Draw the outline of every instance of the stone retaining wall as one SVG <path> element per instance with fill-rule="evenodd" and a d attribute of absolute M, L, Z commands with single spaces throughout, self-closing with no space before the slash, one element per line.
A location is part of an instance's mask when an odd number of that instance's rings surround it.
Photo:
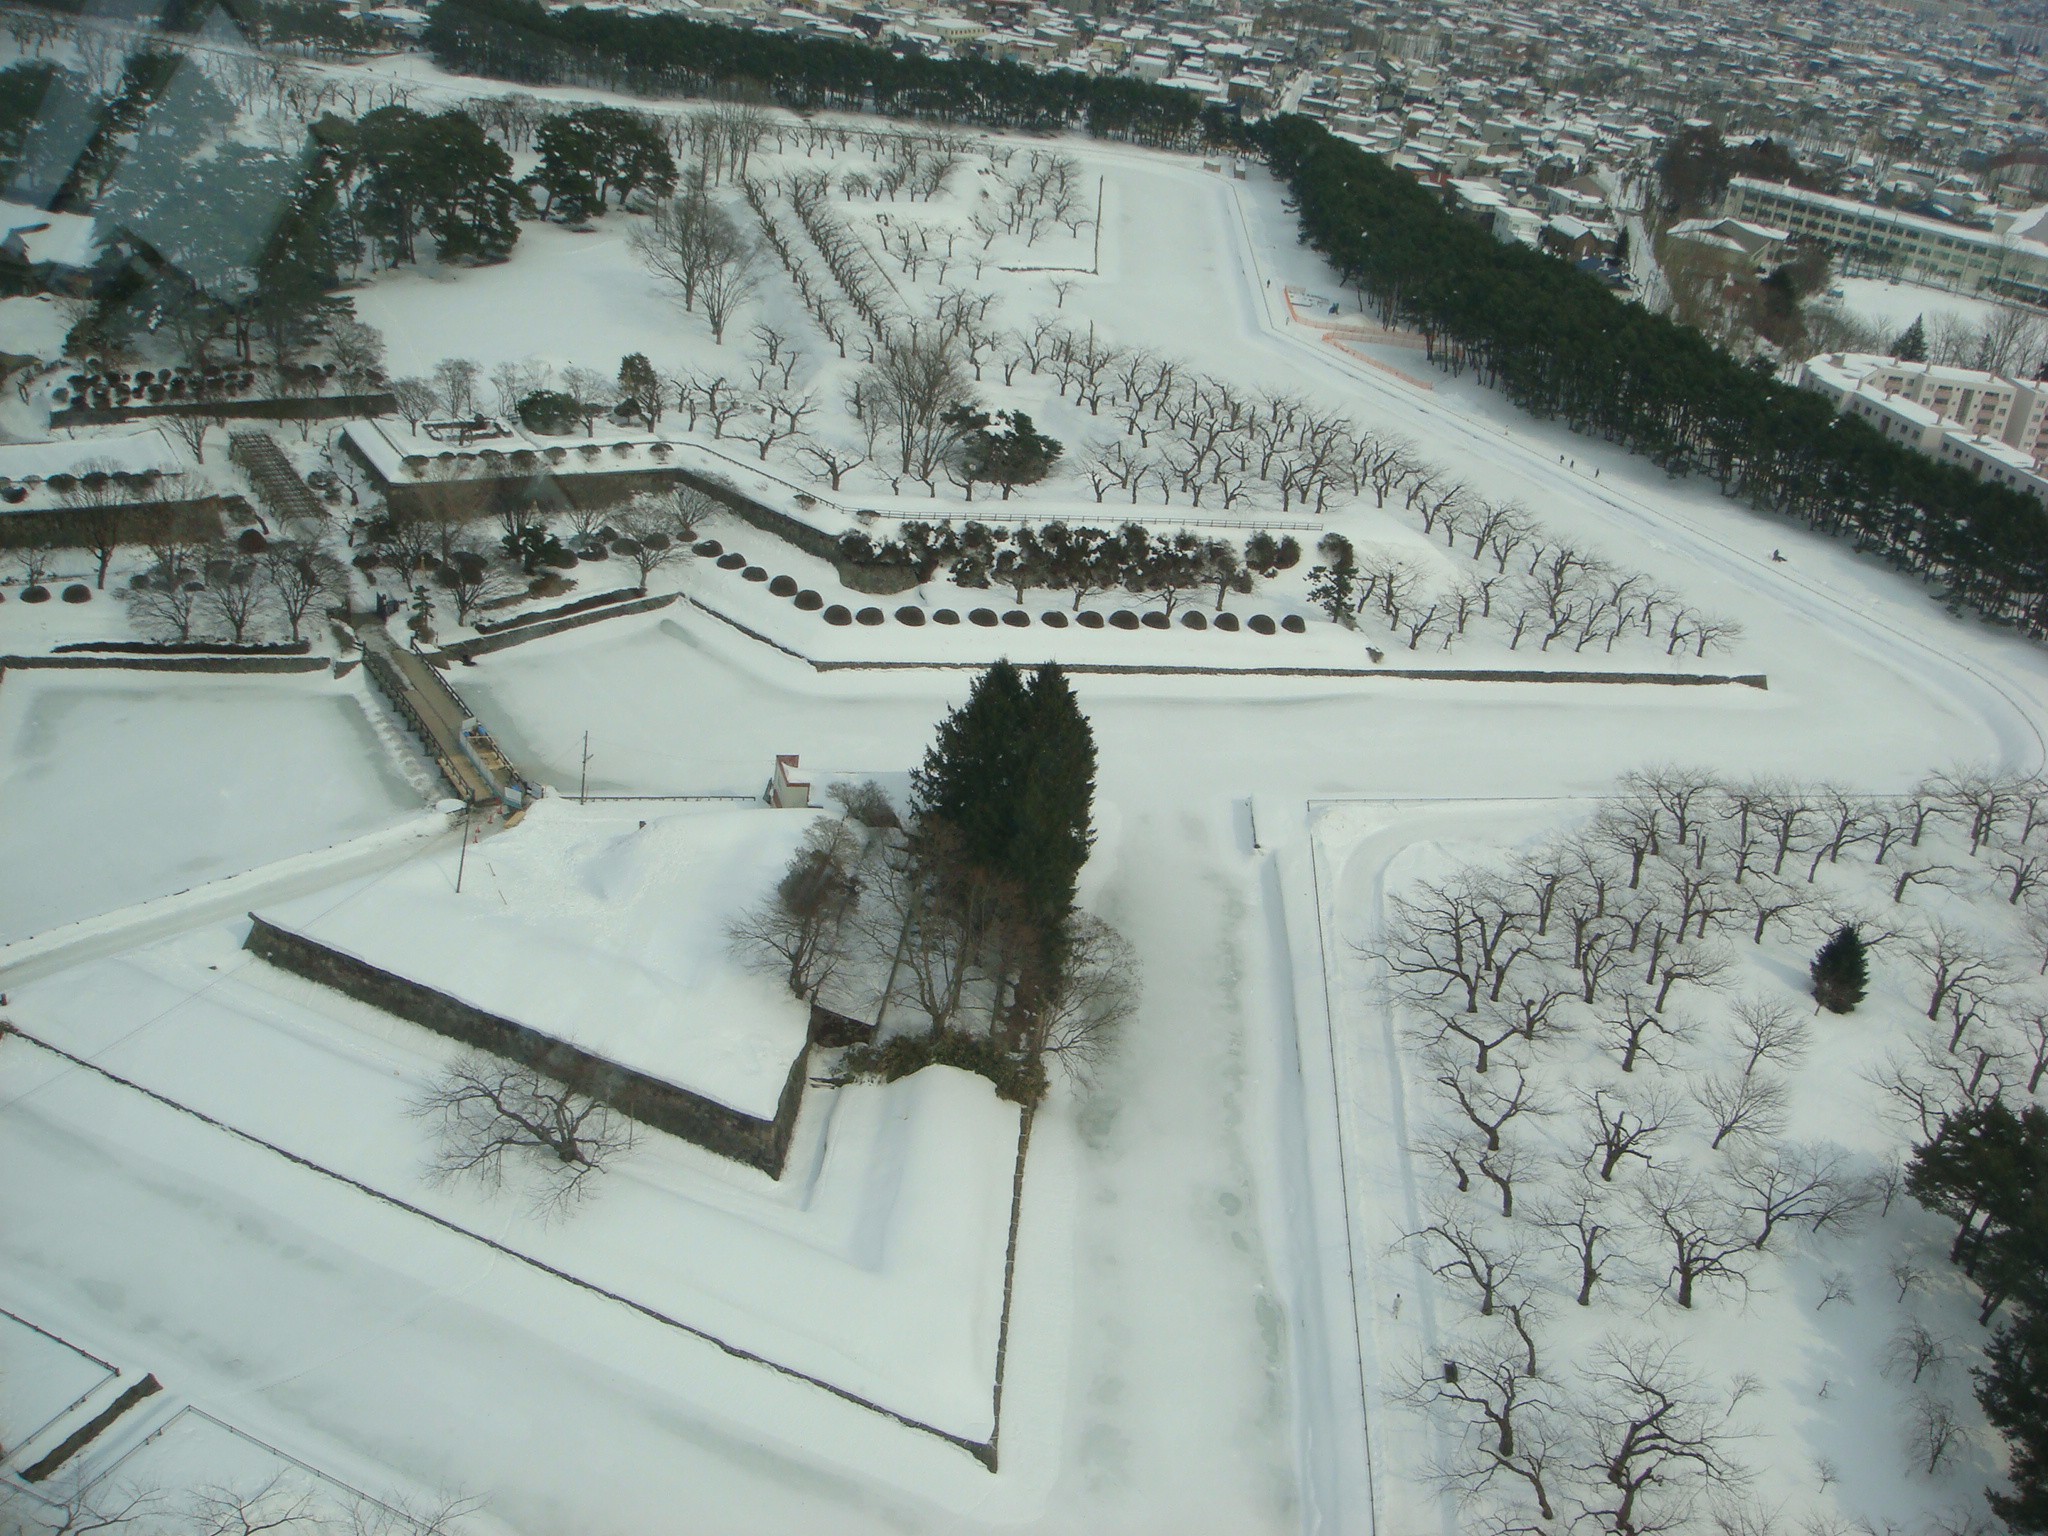
<path fill-rule="evenodd" d="M 9 670 L 68 669 L 129 670 L 202 673 L 307 673 L 329 670 L 332 664 L 327 657 L 300 655 L 193 655 L 157 656 L 118 654 L 0 655 L 0 676 Z"/>
<path fill-rule="evenodd" d="M 389 392 L 360 395 L 298 397 L 256 397 L 197 401 L 185 400 L 97 408 L 73 405 L 52 414 L 51 427 L 101 425 L 198 414 L 225 419 L 297 420 L 386 415 L 395 410 L 395 402 Z"/>
<path fill-rule="evenodd" d="M 809 1044 L 793 1060 L 773 1120 L 763 1121 L 481 1009 L 252 915 L 252 928 L 244 947 L 266 962 L 444 1036 L 521 1063 L 638 1121 L 780 1178 L 807 1076 Z"/>
<path fill-rule="evenodd" d="M 26 511 L 5 510 L 0 517 L 0 548 L 21 547 L 41 538 L 64 548 L 88 548 L 87 521 L 106 511 L 117 520 L 117 542 L 127 545 L 141 544 L 164 530 L 167 521 L 174 535 L 207 544 L 223 536 L 224 519 L 241 525 L 255 521 L 247 501 L 238 495 L 170 501 L 120 503 L 104 509 L 85 509 L 62 505 Z"/>
<path fill-rule="evenodd" d="M 652 611 L 675 603 L 679 593 L 651 595 L 531 624 L 509 626 L 491 633 L 455 641 L 439 648 L 440 654 L 460 659 L 492 652 L 607 619 Z"/>

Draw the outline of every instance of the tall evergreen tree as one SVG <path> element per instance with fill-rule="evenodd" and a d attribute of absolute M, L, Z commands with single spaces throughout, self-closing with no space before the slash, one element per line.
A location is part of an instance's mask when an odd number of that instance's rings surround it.
<path fill-rule="evenodd" d="M 1991 1508 L 2013 1533 L 2048 1533 L 2048 1312 L 2038 1297 L 2024 1312 L 2000 1330 L 1988 1348 L 1986 1364 L 1976 1370 L 1976 1394 L 1988 1420 L 2005 1436 L 2009 1452 L 2010 1494 L 1990 1493 Z"/>
<path fill-rule="evenodd" d="M 1002 870 L 1015 833 L 1017 800 L 1024 775 L 1024 741 L 1027 700 L 1024 680 L 1014 665 L 1001 659 L 977 679 L 966 702 L 944 719 L 920 769 L 912 775 L 913 808 L 919 820 L 930 818 L 946 823 L 959 838 L 962 856 L 985 869 Z"/>
<path fill-rule="evenodd" d="M 1061 669 L 1048 662 L 1035 670 L 1027 686 L 1026 715 L 1028 762 L 1009 864 L 1037 923 L 1048 933 L 1063 931 L 1072 910 L 1076 881 L 1093 845 L 1092 810 L 1096 755 L 1091 729 Z"/>
<path fill-rule="evenodd" d="M 1894 343 L 1894 355 L 1903 361 L 1926 362 L 1928 354 L 1928 347 L 1923 316 L 1917 316 L 1907 329 L 1901 333 Z"/>
<path fill-rule="evenodd" d="M 1810 967 L 1813 995 L 1819 1004 L 1830 1011 L 1845 1014 L 1853 1011 L 1865 995 L 1868 978 L 1866 949 L 1854 924 L 1840 928 L 1820 949 Z"/>

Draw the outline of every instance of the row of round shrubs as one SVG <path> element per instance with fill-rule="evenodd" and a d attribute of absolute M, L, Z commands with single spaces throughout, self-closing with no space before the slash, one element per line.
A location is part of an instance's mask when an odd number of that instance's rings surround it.
<path fill-rule="evenodd" d="M 842 604 L 826 605 L 820 595 L 786 575 L 769 576 L 763 567 L 749 564 L 742 554 L 725 550 L 717 540 L 704 539 L 692 547 L 697 556 L 713 559 L 720 569 L 740 571 L 743 580 L 766 584 L 771 595 L 792 599 L 798 610 L 821 613 L 827 624 L 877 626 L 887 622 L 883 609 L 873 605 L 853 610 Z M 1036 621 L 1047 628 L 1062 629 L 1071 623 L 1085 629 L 1166 630 L 1173 625 L 1167 613 L 1087 610 L 1072 615 L 1057 609 L 1038 613 Z M 1276 622 L 1270 615 L 1256 614 L 1241 622 L 1236 614 L 1221 612 L 1211 615 L 1199 609 L 1186 609 L 1180 613 L 1180 624 L 1187 629 L 1237 632 L 1242 628 L 1261 635 L 1305 633 L 1306 623 L 1299 615 L 1287 615 Z M 1029 611 L 1011 608 L 1000 613 L 980 606 L 967 612 L 966 621 L 980 627 L 1029 627 L 1033 621 Z M 897 608 L 895 620 L 908 627 L 920 627 L 928 621 L 945 627 L 961 623 L 960 613 L 948 607 L 929 611 L 915 604 Z"/>
<path fill-rule="evenodd" d="M 62 588 L 61 596 L 64 603 L 81 604 L 91 601 L 93 594 L 92 589 L 82 583 L 71 583 Z M 18 595 L 20 601 L 31 604 L 37 604 L 49 601 L 52 594 L 47 586 L 40 584 L 32 584 L 22 588 Z M 4 601 L 6 594 L 0 590 L 0 601 Z"/>

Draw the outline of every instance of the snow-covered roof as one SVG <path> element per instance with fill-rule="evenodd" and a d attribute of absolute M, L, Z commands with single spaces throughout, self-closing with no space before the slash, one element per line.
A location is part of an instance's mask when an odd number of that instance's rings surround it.
<path fill-rule="evenodd" d="M 17 243 L 25 259 L 34 266 L 49 264 L 74 268 L 88 268 L 98 259 L 99 247 L 94 230 L 94 220 L 86 215 L 54 212 L 10 202 L 0 202 L 0 243 Z"/>

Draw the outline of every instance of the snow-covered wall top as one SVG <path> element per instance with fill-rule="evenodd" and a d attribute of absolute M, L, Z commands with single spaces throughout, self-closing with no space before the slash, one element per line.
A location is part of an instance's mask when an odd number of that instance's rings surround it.
<path fill-rule="evenodd" d="M 593 810 L 555 796 L 535 803 L 518 826 L 469 850 L 461 894 L 455 893 L 453 857 L 416 862 L 390 874 L 263 912 L 264 917 L 377 966 L 763 1120 L 773 1119 L 792 1062 L 805 1046 L 809 1012 L 774 980 L 742 970 L 729 955 L 724 928 L 737 909 L 771 891 L 812 817 L 806 813 L 747 808 L 698 809 L 657 815 Z"/>

